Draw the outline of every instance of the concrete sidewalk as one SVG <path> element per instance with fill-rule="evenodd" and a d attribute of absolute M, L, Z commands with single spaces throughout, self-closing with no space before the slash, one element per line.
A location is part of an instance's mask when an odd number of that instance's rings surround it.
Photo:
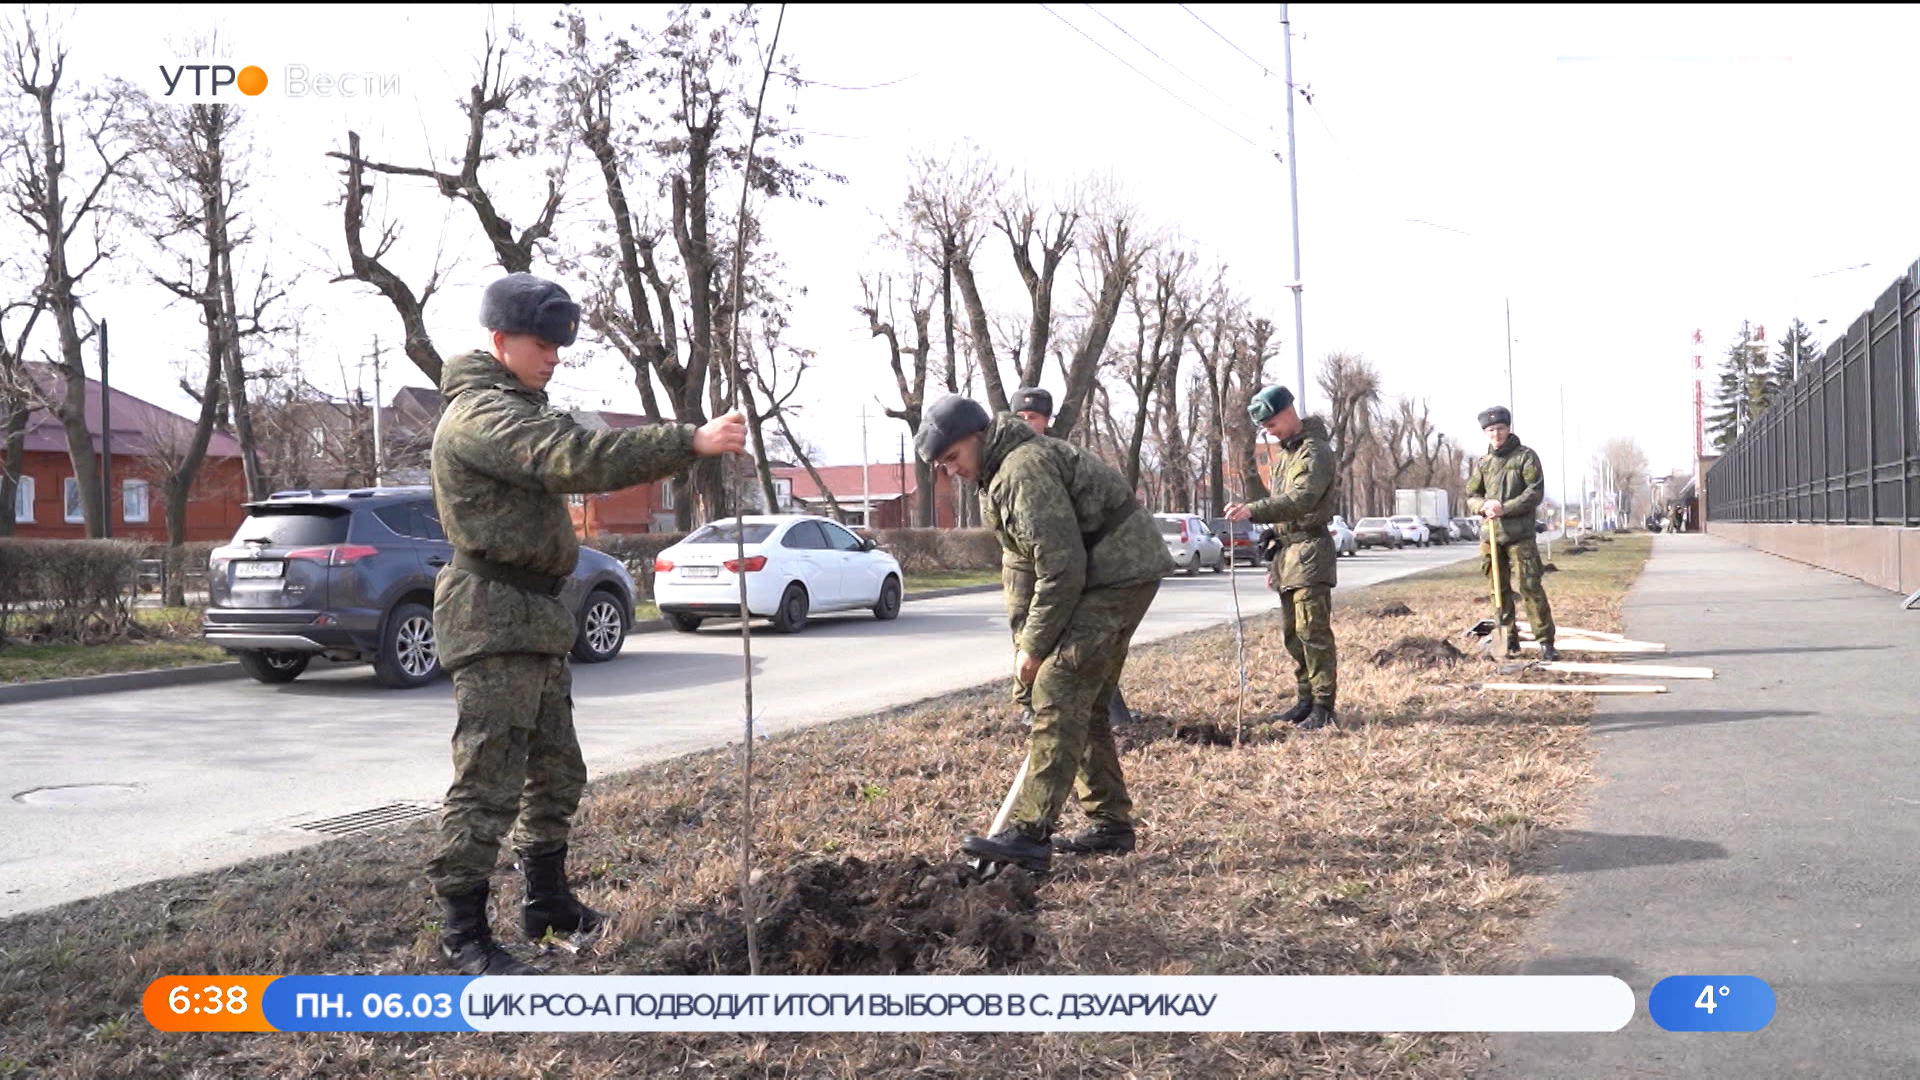
<path fill-rule="evenodd" d="M 1598 783 L 1583 821 L 1560 837 L 1551 872 L 1565 895 L 1531 941 L 1531 974 L 1617 974 L 1634 988 L 1640 1004 L 1632 1024 L 1618 1034 L 1498 1036 L 1485 1075 L 1503 1077 L 1920 1077 L 1920 704 L 1920 612 L 1901 610 L 1896 594 L 1707 536 L 1657 536 L 1653 557 L 1625 603 L 1628 635 L 1668 643 L 1673 662 L 1716 667 L 1713 682 L 1673 681 L 1665 695 L 1606 700 L 1593 719 Z M 1675 974 L 1751 974 L 1765 979 L 1776 992 L 1773 1024 L 1758 1034 L 1683 1034 L 1661 1031 L 1646 1015 L 1647 992 L 1658 979 Z"/>

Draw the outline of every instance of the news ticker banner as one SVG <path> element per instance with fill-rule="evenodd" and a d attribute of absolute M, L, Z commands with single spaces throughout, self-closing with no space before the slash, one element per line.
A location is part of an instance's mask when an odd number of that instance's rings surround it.
<path fill-rule="evenodd" d="M 160 1031 L 417 1032 L 448 1031 L 872 1032 L 942 1031 L 1181 1032 L 1610 1032 L 1622 1029 L 1636 1014 L 1636 995 L 1624 981 L 1610 976 L 571 976 L 489 977 L 396 976 L 172 976 L 155 980 L 142 996 L 145 1018 Z M 1662 1028 L 1679 1031 L 1754 1031 L 1769 1023 L 1775 1006 L 1771 988 L 1752 976 L 1676 976 L 1661 981 L 1649 996 L 1650 1015 Z"/>

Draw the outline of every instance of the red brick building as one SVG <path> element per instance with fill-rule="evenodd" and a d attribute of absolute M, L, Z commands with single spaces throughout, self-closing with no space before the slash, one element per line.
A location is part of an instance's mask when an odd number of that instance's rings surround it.
<path fill-rule="evenodd" d="M 882 529 L 911 527 L 918 490 L 918 474 L 912 463 L 893 462 L 821 467 L 817 471 L 853 524 Z M 772 470 L 777 484 L 783 486 L 792 504 L 790 512 L 830 515 L 830 507 L 811 475 L 802 467 L 783 467 Z M 955 528 L 958 511 L 952 479 L 936 469 L 934 475 L 936 527 Z M 863 492 L 870 501 L 870 514 L 863 509 Z"/>
<path fill-rule="evenodd" d="M 111 491 L 107 502 L 112 537 L 166 541 L 163 476 L 193 436 L 194 422 L 117 389 L 111 392 L 109 415 L 112 426 Z M 28 416 L 23 467 L 16 494 L 14 536 L 21 538 L 85 538 L 86 529 L 65 431 L 57 414 L 38 408 Z M 245 483 L 238 442 L 215 431 L 188 503 L 185 541 L 227 541 L 244 517 Z M 97 463 L 102 447 L 100 417 L 101 387 L 88 379 L 85 414 Z M 58 377 L 43 365 L 28 365 L 45 388 L 53 390 Z"/>
<path fill-rule="evenodd" d="M 638 485 L 612 492 L 573 497 L 571 511 L 577 533 L 587 538 L 602 534 L 629 534 L 676 531 L 671 484 L 666 481 Z M 606 411 L 576 410 L 571 414 L 588 427 L 620 429 L 644 426 L 664 422 L 647 416 Z"/>

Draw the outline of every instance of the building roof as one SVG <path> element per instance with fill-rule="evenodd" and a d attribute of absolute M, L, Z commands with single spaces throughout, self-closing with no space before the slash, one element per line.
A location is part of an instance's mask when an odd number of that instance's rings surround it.
<path fill-rule="evenodd" d="M 164 453 L 175 447 L 184 447 L 193 435 L 196 422 L 116 388 L 112 389 L 109 407 L 114 455 L 142 456 L 158 450 Z M 24 448 L 30 451 L 67 452 L 66 432 L 58 415 L 47 408 L 35 408 L 28 416 Z M 49 363 L 30 361 L 24 366 L 43 397 L 56 401 L 64 396 L 64 377 Z M 86 379 L 85 417 L 95 453 L 101 450 L 100 427 L 101 386 L 96 380 Z M 241 451 L 237 440 L 216 430 L 210 437 L 207 453 L 210 458 L 238 457 Z"/>
<path fill-rule="evenodd" d="M 816 469 L 836 498 L 842 501 L 853 501 L 862 498 L 863 487 L 871 489 L 872 501 L 879 502 L 917 493 L 917 470 L 909 464 L 904 469 L 899 462 L 872 463 L 866 467 L 868 475 L 863 479 L 863 465 L 826 466 Z M 792 494 L 795 499 L 809 501 L 825 497 L 805 467 L 772 468 L 773 475 L 790 481 Z M 904 484 L 900 481 L 904 470 Z"/>

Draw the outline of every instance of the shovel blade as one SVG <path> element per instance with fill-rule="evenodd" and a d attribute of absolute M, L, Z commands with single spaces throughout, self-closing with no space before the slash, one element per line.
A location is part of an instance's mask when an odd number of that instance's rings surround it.
<path fill-rule="evenodd" d="M 1492 619 L 1482 619 L 1464 632 L 1466 636 L 1487 637 L 1492 634 L 1498 627 L 1497 621 Z"/>

